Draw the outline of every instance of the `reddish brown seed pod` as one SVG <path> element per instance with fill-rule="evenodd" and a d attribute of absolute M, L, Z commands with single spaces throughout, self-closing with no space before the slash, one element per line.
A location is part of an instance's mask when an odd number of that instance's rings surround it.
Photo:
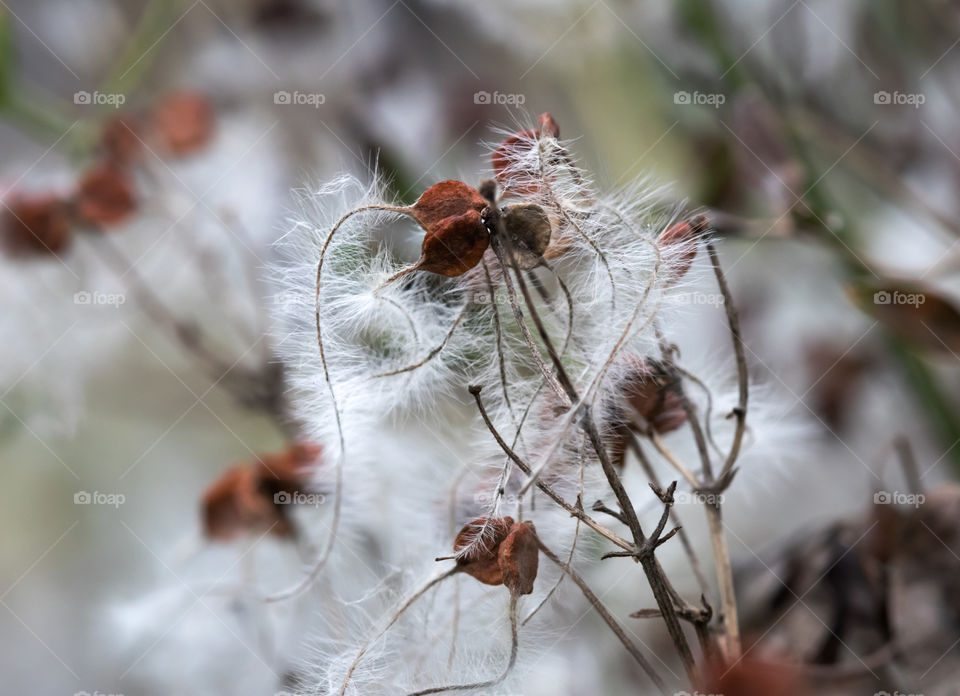
<path fill-rule="evenodd" d="M 274 492 L 283 491 L 290 493 L 298 490 L 303 486 L 307 484 L 313 471 L 318 464 L 322 453 L 322 446 L 312 443 L 296 443 L 277 453 L 259 455 L 255 467 L 263 485 Z"/>
<path fill-rule="evenodd" d="M 480 212 L 474 210 L 469 210 L 461 215 L 452 216 L 445 219 L 428 229 L 422 244 L 420 259 L 411 270 L 422 270 L 449 277 L 461 275 L 479 263 L 489 245 L 489 235 L 481 220 Z"/>
<path fill-rule="evenodd" d="M 555 120 L 549 112 L 543 112 L 538 118 L 539 133 L 542 138 L 548 135 L 554 138 L 559 138 L 560 132 L 559 126 Z"/>
<path fill-rule="evenodd" d="M 37 196 L 15 196 L 6 205 L 1 232 L 4 249 L 14 255 L 33 255 L 56 254 L 64 250 L 72 238 L 68 203 L 56 194 L 44 194 Z"/>
<path fill-rule="evenodd" d="M 770 662 L 750 657 L 744 657 L 729 665 L 722 662 L 715 662 L 709 665 L 699 681 L 698 692 L 728 696 L 812 696 L 813 692 L 805 682 L 797 669 L 786 661 L 778 662 Z"/>
<path fill-rule="evenodd" d="M 192 154 L 206 145 L 212 137 L 215 124 L 214 110 L 210 100 L 203 94 L 191 91 L 181 91 L 169 94 L 159 101 L 152 114 L 152 126 L 161 146 L 170 153 L 180 156 Z"/>
<path fill-rule="evenodd" d="M 533 593 L 534 582 L 538 572 L 539 550 L 533 523 L 528 521 L 513 524 L 509 533 L 500 545 L 499 552 L 499 562 L 503 583 L 513 594 L 524 595 Z"/>
<path fill-rule="evenodd" d="M 559 126 L 550 114 L 545 112 L 538 117 L 538 128 L 521 130 L 506 138 L 501 142 L 491 156 L 491 164 L 496 178 L 503 188 L 504 195 L 523 196 L 536 194 L 540 189 L 537 180 L 538 172 L 532 169 L 528 171 L 518 171 L 525 157 L 529 155 L 538 139 L 548 137 L 559 138 Z"/>
<path fill-rule="evenodd" d="M 445 180 L 431 186 L 423 192 L 416 202 L 410 207 L 410 213 L 424 229 L 429 231 L 448 218 L 462 215 L 471 210 L 479 212 L 489 204 L 478 190 L 458 180 Z"/>
<path fill-rule="evenodd" d="M 696 242 L 697 234 L 695 230 L 688 222 L 684 221 L 673 225 L 661 232 L 657 239 L 657 243 L 663 251 L 668 253 L 669 272 L 674 282 L 683 277 L 689 270 L 696 256 L 698 249 Z"/>
<path fill-rule="evenodd" d="M 466 573 L 484 584 L 495 585 L 503 584 L 503 573 L 499 560 L 500 545 L 507 537 L 514 525 L 514 519 L 508 516 L 500 518 L 479 517 L 475 519 L 463 527 L 454 541 L 454 550 L 458 552 L 472 545 L 470 552 L 456 559 L 458 570 Z M 484 529 L 483 536 L 479 543 L 474 544 L 477 540 L 477 534 Z"/>
<path fill-rule="evenodd" d="M 293 530 L 281 507 L 263 491 L 257 470 L 253 467 L 244 465 L 230 468 L 207 488 L 203 496 L 201 506 L 204 535 L 213 541 L 229 541 L 244 535 L 268 531 L 276 536 L 290 536 Z"/>
<path fill-rule="evenodd" d="M 456 180 L 447 180 L 436 184 L 427 189 L 412 206 L 400 210 L 413 217 L 426 232 L 421 249 L 421 257 L 414 265 L 393 276 L 388 283 L 413 271 L 426 271 L 449 277 L 459 276 L 478 264 L 489 245 L 489 234 L 481 219 L 480 211 L 488 205 L 488 201 L 474 188 Z"/>
<path fill-rule="evenodd" d="M 680 428 L 687 420 L 686 413 L 683 408 L 682 400 L 671 380 L 653 365 L 640 358 L 632 358 L 622 382 L 622 392 L 628 403 L 657 433 L 663 434 Z"/>
<path fill-rule="evenodd" d="M 124 170 L 112 164 L 105 163 L 96 166 L 86 172 L 80 180 L 77 191 L 74 196 L 74 207 L 77 218 L 84 223 L 102 226 L 117 224 L 127 219 L 135 209 L 137 204 L 132 182 L 128 173 Z"/>

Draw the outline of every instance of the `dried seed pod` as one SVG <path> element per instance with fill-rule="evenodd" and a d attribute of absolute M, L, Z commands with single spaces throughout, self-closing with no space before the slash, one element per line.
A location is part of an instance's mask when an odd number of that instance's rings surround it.
<path fill-rule="evenodd" d="M 731 696 L 811 696 L 812 692 L 804 682 L 798 670 L 786 660 L 779 662 L 770 662 L 750 657 L 744 657 L 729 665 L 720 662 L 709 665 L 707 670 L 700 680 L 698 692 Z"/>
<path fill-rule="evenodd" d="M 261 533 L 267 530 L 278 536 L 291 536 L 293 529 L 282 508 L 261 488 L 261 479 L 254 467 L 244 465 L 230 468 L 218 479 L 207 488 L 202 499 L 202 515 L 204 535 L 214 541 L 230 541 L 246 534 Z"/>
<path fill-rule="evenodd" d="M 192 154 L 206 145 L 212 137 L 215 121 L 213 108 L 209 99 L 201 93 L 189 91 L 183 91 L 167 94 L 156 106 L 153 113 L 153 126 L 163 148 L 175 155 L 187 155 Z"/>
<path fill-rule="evenodd" d="M 505 195 L 523 196 L 536 194 L 540 189 L 537 180 L 538 172 L 533 170 L 526 172 L 517 171 L 518 167 L 534 148 L 537 140 L 548 137 L 559 138 L 559 127 L 551 115 L 545 112 L 538 117 L 538 129 L 525 129 L 505 138 L 491 155 L 491 163 L 497 180 L 503 188 Z M 509 178 L 514 180 L 511 185 Z"/>
<path fill-rule="evenodd" d="M 449 277 L 461 275 L 479 263 L 489 244 L 489 235 L 478 211 L 469 210 L 463 214 L 446 218 L 428 230 L 422 244 L 421 257 L 411 270 L 422 270 Z"/>
<path fill-rule="evenodd" d="M 687 273 L 693 262 L 698 250 L 696 242 L 697 234 L 691 224 L 685 221 L 672 225 L 659 234 L 656 242 L 666 254 L 669 266 L 668 272 L 671 278 L 671 282 L 676 282 Z"/>
<path fill-rule="evenodd" d="M 542 262 L 544 254 L 551 241 L 551 226 L 549 218 L 541 206 L 534 204 L 518 204 L 506 206 L 501 210 L 504 228 L 508 236 L 512 248 L 510 255 L 513 265 L 522 270 L 528 270 L 536 267 Z"/>
<path fill-rule="evenodd" d="M 657 433 L 662 434 L 678 429 L 687 421 L 686 413 L 683 408 L 682 399 L 671 381 L 655 363 L 646 361 L 641 358 L 632 358 L 622 384 L 622 392 L 628 403 Z"/>
<path fill-rule="evenodd" d="M 394 209 L 412 216 L 426 232 L 422 245 L 420 259 L 412 266 L 398 273 L 386 282 L 390 282 L 414 271 L 426 271 L 449 277 L 459 276 L 478 264 L 489 245 L 489 234 L 481 219 L 480 211 L 488 205 L 488 201 L 475 189 L 458 180 L 448 180 L 436 184 L 427 189 L 411 207 Z"/>
<path fill-rule="evenodd" d="M 528 521 L 513 524 L 508 535 L 499 546 L 499 563 L 503 583 L 512 593 L 522 595 L 533 593 L 534 582 L 538 572 L 539 550 L 533 523 Z"/>
<path fill-rule="evenodd" d="M 274 492 L 284 491 L 289 493 L 298 490 L 309 482 L 311 473 L 318 464 L 322 451 L 322 446 L 311 443 L 297 443 L 278 453 L 259 455 L 256 465 L 257 474 L 261 479 L 264 487 Z"/>
<path fill-rule="evenodd" d="M 482 517 L 475 519 L 463 527 L 455 539 L 454 550 L 458 552 L 473 545 L 472 549 L 465 555 L 457 558 L 458 569 L 485 584 L 494 585 L 503 584 L 503 573 L 499 560 L 500 547 L 514 525 L 514 520 L 508 516 L 500 518 L 492 518 Z M 484 537 L 477 543 L 477 534 L 486 527 Z"/>
<path fill-rule="evenodd" d="M 53 193 L 33 197 L 17 196 L 7 203 L 2 226 L 2 239 L 4 248 L 10 253 L 16 255 L 32 255 L 57 254 L 67 247 L 72 237 L 68 205 L 63 199 Z"/>
<path fill-rule="evenodd" d="M 559 138 L 560 132 L 559 126 L 555 120 L 549 112 L 544 112 L 538 116 L 538 129 L 540 137 L 550 136 L 554 138 Z"/>
<path fill-rule="evenodd" d="M 90 224 L 104 226 L 120 223 L 130 216 L 136 206 L 136 201 L 131 180 L 127 172 L 111 164 L 101 164 L 91 169 L 81 178 L 74 200 L 76 217 L 81 221 Z"/>

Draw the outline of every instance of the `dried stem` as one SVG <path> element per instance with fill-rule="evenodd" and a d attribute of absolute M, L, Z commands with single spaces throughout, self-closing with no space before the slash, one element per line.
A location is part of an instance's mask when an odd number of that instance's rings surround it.
<path fill-rule="evenodd" d="M 624 550 L 633 550 L 633 545 L 613 532 L 602 526 L 584 512 L 582 506 L 575 506 L 569 503 L 548 484 L 538 480 L 536 484 L 538 488 L 559 505 L 575 517 L 602 536 Z M 474 397 L 483 420 L 489 430 L 499 445 L 507 455 L 525 474 L 530 475 L 531 469 L 503 439 L 491 421 L 483 404 L 480 394 L 482 388 L 478 386 L 472 386 L 469 391 Z"/>
<path fill-rule="evenodd" d="M 748 385 L 749 379 L 741 331 L 737 311 L 713 243 L 708 241 L 706 247 L 716 278 L 718 286 L 724 299 L 724 305 L 732 339 L 737 366 L 739 401 L 732 414 L 737 420 L 734 436 L 727 458 L 720 472 L 719 479 L 725 478 L 730 472 L 738 457 L 745 429 L 749 389 Z"/>
<path fill-rule="evenodd" d="M 613 463 L 609 457 L 591 412 L 589 405 L 581 403 L 576 390 L 565 369 L 534 304 L 522 274 L 517 270 L 516 277 L 528 311 L 554 364 L 558 378 L 570 402 L 578 403 L 581 415 L 580 423 L 597 455 L 606 478 L 617 500 L 634 540 L 636 554 L 663 615 L 664 622 L 690 678 L 695 678 L 695 664 L 691 650 L 677 618 L 672 598 L 662 570 L 654 555 L 672 498 L 667 504 L 664 518 L 655 535 L 648 537 L 644 535 L 637 513 Z M 508 235 L 503 235 L 509 245 Z M 498 235 L 494 235 L 492 241 L 496 241 Z M 503 275 L 509 279 L 509 272 Z"/>

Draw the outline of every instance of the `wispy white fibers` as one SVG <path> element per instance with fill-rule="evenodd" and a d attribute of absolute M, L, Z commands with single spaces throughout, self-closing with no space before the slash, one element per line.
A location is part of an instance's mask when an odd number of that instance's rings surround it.
<path fill-rule="evenodd" d="M 505 142 L 491 146 L 501 208 L 520 203 L 540 205 L 550 219 L 551 242 L 539 267 L 526 272 L 501 267 L 498 245 L 490 245 L 481 262 L 458 278 L 413 271 L 394 282 L 385 282 L 412 264 L 424 230 L 388 197 L 379 178 L 366 184 L 349 175 L 297 194 L 298 207 L 280 244 L 278 341 L 307 436 L 324 445 L 329 465 L 318 472 L 320 481 L 335 482 L 343 517 L 322 581 L 335 592 L 334 610 L 325 604 L 323 628 L 318 628 L 312 683 L 321 693 L 392 694 L 493 680 L 506 666 L 510 645 L 507 588 L 487 586 L 462 573 L 445 576 L 454 562 L 453 540 L 464 525 L 473 524 L 473 541 L 459 555 L 490 548 L 493 516 L 532 521 L 544 543 L 575 564 L 611 547 L 550 497 L 584 504 L 610 499 L 610 489 L 581 425 L 581 405 L 587 406 L 611 452 L 624 449 L 624 385 L 640 365 L 661 359 L 699 277 L 710 278 L 708 266 L 689 265 L 701 242 L 693 236 L 662 236 L 681 217 L 662 190 L 643 181 L 615 194 L 602 193 L 572 159 L 570 143 L 559 140 L 551 120 L 538 128 L 504 133 Z M 555 592 L 561 573 L 550 563 L 542 562 L 532 595 L 519 598 L 519 663 L 498 689 L 515 689 L 538 654 L 563 627 L 550 617 L 568 592 Z M 720 448 L 729 441 L 729 399 L 723 394 L 733 375 L 728 343 L 718 346 L 703 388 L 717 393 L 708 419 Z M 558 387 L 550 351 L 555 350 L 576 392 L 575 399 Z M 748 444 L 763 441 L 754 429 L 771 420 L 751 410 Z M 643 481 L 631 487 L 642 510 L 655 499 Z M 707 411 L 707 395 L 695 383 L 688 387 L 695 409 Z M 602 518 L 614 527 L 613 542 L 624 531 L 613 519 Z M 631 583 L 631 603 L 644 593 Z M 522 621 L 543 603 L 534 620 Z"/>

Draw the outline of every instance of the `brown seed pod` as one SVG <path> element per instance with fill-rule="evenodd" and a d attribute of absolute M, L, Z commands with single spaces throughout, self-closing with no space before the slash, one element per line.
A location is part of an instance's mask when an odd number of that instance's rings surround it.
<path fill-rule="evenodd" d="M 781 662 L 770 662 L 750 657 L 744 657 L 729 665 L 719 662 L 708 665 L 706 672 L 700 679 L 698 692 L 728 696 L 811 696 L 812 692 L 802 678 L 797 668 L 785 660 Z"/>
<path fill-rule="evenodd" d="M 56 254 L 64 250 L 72 239 L 68 205 L 66 201 L 53 193 L 36 196 L 17 196 L 7 203 L 1 231 L 3 246 L 12 255 L 33 255 Z"/>
<path fill-rule="evenodd" d="M 210 100 L 201 93 L 189 91 L 169 93 L 155 106 L 152 117 L 152 125 L 162 147 L 171 153 L 180 156 L 192 154 L 206 145 L 211 139 L 215 124 L 214 111 Z"/>
<path fill-rule="evenodd" d="M 257 470 L 251 466 L 244 465 L 230 468 L 205 491 L 202 501 L 202 515 L 204 535 L 214 541 L 230 541 L 246 534 L 261 533 L 269 529 L 272 534 L 279 536 L 291 536 L 293 529 L 282 507 L 278 505 L 263 491 Z"/>
<path fill-rule="evenodd" d="M 481 219 L 480 211 L 488 205 L 488 201 L 474 188 L 455 180 L 448 180 L 436 184 L 427 189 L 411 207 L 393 209 L 411 215 L 426 232 L 422 245 L 420 259 L 412 266 L 396 274 L 387 281 L 388 283 L 414 271 L 426 271 L 449 277 L 459 276 L 478 264 L 489 245 L 489 234 Z"/>
<path fill-rule="evenodd" d="M 522 270 L 528 270 L 536 267 L 542 262 L 544 254 L 551 241 L 551 226 L 549 218 L 541 206 L 534 204 L 506 205 L 502 210 L 504 228 L 508 236 L 512 248 L 510 255 L 513 265 Z"/>
<path fill-rule="evenodd" d="M 657 433 L 663 434 L 680 428 L 687 420 L 686 413 L 683 408 L 682 400 L 671 381 L 654 363 L 650 363 L 640 358 L 632 358 L 622 385 L 622 392 L 630 406 L 638 412 Z"/>
<path fill-rule="evenodd" d="M 513 524 L 509 533 L 500 545 L 499 552 L 499 564 L 504 585 L 514 594 L 524 595 L 533 593 L 534 582 L 538 572 L 539 552 L 534 526 L 531 521 Z"/>
<path fill-rule="evenodd" d="M 311 443 L 296 443 L 277 453 L 259 455 L 256 462 L 232 467 L 208 487 L 202 498 L 202 513 L 204 533 L 211 540 L 228 541 L 244 535 L 262 533 L 268 530 L 276 536 L 292 536 L 295 530 L 287 516 L 287 508 L 277 494 L 295 492 L 308 481 L 312 470 L 318 463 L 323 448 Z"/>
<path fill-rule="evenodd" d="M 75 214 L 80 221 L 90 224 L 104 226 L 120 223 L 129 217 L 136 207 L 136 201 L 131 180 L 127 172 L 117 166 L 105 163 L 94 167 L 84 174 L 80 181 L 74 199 Z"/>
<path fill-rule="evenodd" d="M 297 491 L 309 481 L 311 473 L 316 467 L 322 454 L 322 446 L 312 443 L 297 443 L 278 453 L 259 455 L 256 465 L 257 474 L 265 487 L 275 492 L 283 491 L 288 492 Z"/>
<path fill-rule="evenodd" d="M 507 537 L 514 525 L 514 519 L 508 516 L 500 518 L 479 517 L 475 519 L 463 527 L 454 541 L 454 550 L 458 552 L 476 543 L 478 532 L 486 526 L 484 538 L 465 556 L 457 558 L 457 569 L 485 584 L 494 585 L 503 584 L 503 573 L 499 560 L 500 545 Z"/>
<path fill-rule="evenodd" d="M 698 250 L 696 242 L 697 236 L 696 232 L 688 222 L 684 221 L 673 225 L 661 232 L 657 239 L 657 243 L 663 251 L 667 253 L 670 266 L 668 271 L 673 282 L 678 281 L 687 273 L 693 262 Z"/>
<path fill-rule="evenodd" d="M 551 115 L 545 112 L 538 117 L 538 129 L 525 129 L 505 138 L 491 155 L 491 163 L 497 180 L 504 189 L 504 195 L 524 196 L 537 194 L 539 186 L 536 180 L 538 171 L 520 172 L 516 171 L 519 163 L 534 149 L 536 140 L 547 137 L 559 138 L 559 127 Z M 510 178 L 521 178 L 520 182 L 514 181 L 511 187 L 508 180 L 508 169 Z"/>

